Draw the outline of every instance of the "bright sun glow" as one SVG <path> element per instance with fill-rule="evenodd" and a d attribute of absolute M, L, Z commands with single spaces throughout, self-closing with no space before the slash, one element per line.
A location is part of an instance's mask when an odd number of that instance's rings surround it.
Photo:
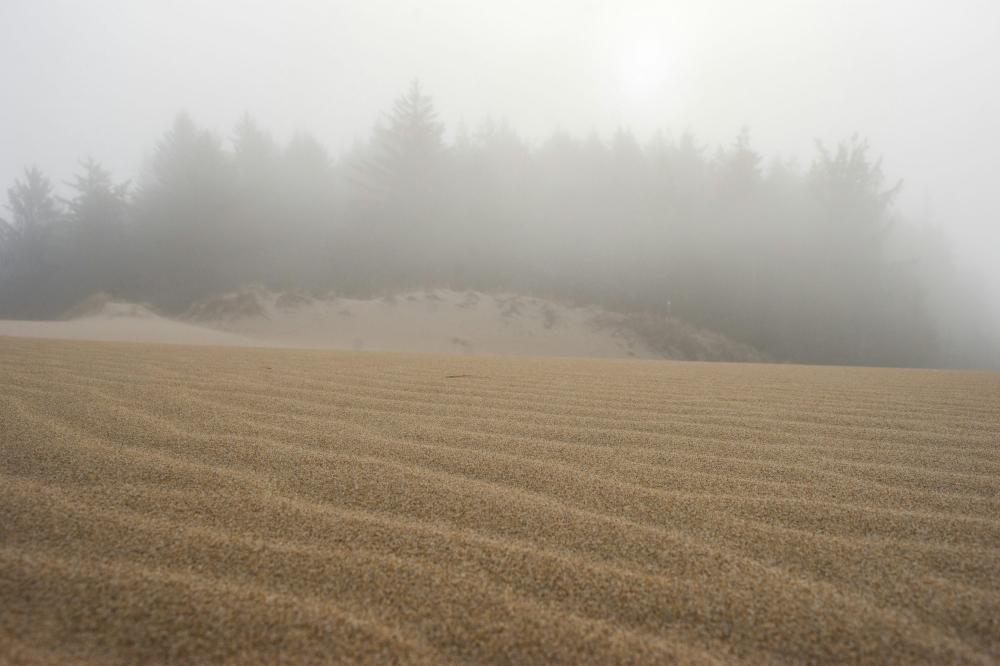
<path fill-rule="evenodd" d="M 661 92 L 668 82 L 670 66 L 669 58 L 661 42 L 657 40 L 647 39 L 634 42 L 626 47 L 621 58 L 619 76 L 624 94 L 632 101 L 640 102 L 648 100 Z"/>

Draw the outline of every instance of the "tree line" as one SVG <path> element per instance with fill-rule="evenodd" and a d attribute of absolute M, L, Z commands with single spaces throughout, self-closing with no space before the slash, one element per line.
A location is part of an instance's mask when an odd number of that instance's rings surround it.
<path fill-rule="evenodd" d="M 449 142 L 429 97 L 415 83 L 378 122 L 369 141 L 335 160 L 314 137 L 300 133 L 282 146 L 247 115 L 226 141 L 181 114 L 158 142 L 145 169 L 134 182 L 118 182 L 97 161 L 85 160 L 62 199 L 42 171 L 32 167 L 8 190 L 7 215 L 0 223 L 0 317 L 51 318 L 97 290 L 152 305 L 170 313 L 181 312 L 195 300 L 257 282 L 273 288 L 364 295 L 417 286 L 516 291 L 619 310 L 667 313 L 752 345 L 778 359 L 801 362 L 895 365 L 972 365 L 995 362 L 994 326 L 957 277 L 939 233 L 903 223 L 892 205 L 902 185 L 888 181 L 865 141 L 853 137 L 829 148 L 820 143 L 807 169 L 777 158 L 766 164 L 743 129 L 731 144 L 710 151 L 688 132 L 675 138 L 661 133 L 642 143 L 627 131 L 581 139 L 559 132 L 532 146 L 505 123 L 487 122 L 474 131 L 460 127 Z"/>

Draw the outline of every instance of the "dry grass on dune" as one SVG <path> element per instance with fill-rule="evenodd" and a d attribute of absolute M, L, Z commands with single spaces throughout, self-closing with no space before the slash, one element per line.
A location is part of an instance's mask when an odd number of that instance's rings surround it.
<path fill-rule="evenodd" d="M 992 662 L 1000 656 L 1000 374 L 629 361 L 503 359 L 0 339 L 0 661 L 85 663 L 187 661 L 540 662 Z"/>

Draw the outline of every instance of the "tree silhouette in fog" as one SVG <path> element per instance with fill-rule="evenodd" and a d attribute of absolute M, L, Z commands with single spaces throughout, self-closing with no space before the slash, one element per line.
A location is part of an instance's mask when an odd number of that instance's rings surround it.
<path fill-rule="evenodd" d="M 45 243 L 55 224 L 61 218 L 62 212 L 54 195 L 51 181 L 36 167 L 31 167 L 25 170 L 23 180 L 18 180 L 7 192 L 7 207 L 12 215 L 8 233 L 14 246 L 11 258 L 12 263 L 11 270 L 17 272 L 39 271 L 43 268 Z"/>
<path fill-rule="evenodd" d="M 86 159 L 69 185 L 75 194 L 67 201 L 67 235 L 73 239 L 73 248 L 64 265 L 65 269 L 75 275 L 75 287 L 85 296 L 90 293 L 103 290 L 121 293 L 125 286 L 121 283 L 128 277 L 124 265 L 129 256 L 127 217 L 129 210 L 130 182 L 115 183 L 110 172 L 93 159 Z"/>
<path fill-rule="evenodd" d="M 7 209 L 11 215 L 10 220 L 0 222 L 0 239 L 3 243 L 0 253 L 0 276 L 4 287 L 0 293 L 0 308 L 33 315 L 45 312 L 45 301 L 50 301 L 52 285 L 59 281 L 54 272 L 58 265 L 56 236 L 63 213 L 55 196 L 51 181 L 35 166 L 25 169 L 23 180 L 19 179 L 7 191 Z"/>
<path fill-rule="evenodd" d="M 430 97 L 424 93 L 418 80 L 414 80 L 407 92 L 395 101 L 392 108 L 376 126 L 369 157 L 363 164 L 362 170 L 365 183 L 382 194 L 405 196 L 428 184 L 433 171 L 438 167 L 438 162 L 444 151 L 443 137 L 444 129 L 443 124 L 439 122 Z"/>
<path fill-rule="evenodd" d="M 145 292 L 162 294 L 163 303 L 176 309 L 215 290 L 236 286 L 240 276 L 227 274 L 236 230 L 230 226 L 236 201 L 232 163 L 217 136 L 196 126 L 187 114 L 179 114 L 171 128 L 158 143 L 138 193 L 136 209 L 137 223 L 143 226 L 143 259 L 146 269 L 140 278 Z"/>
<path fill-rule="evenodd" d="M 257 281 L 272 287 L 367 296 L 401 288 L 447 286 L 459 289 L 509 290 L 620 310 L 667 313 L 750 344 L 781 360 L 902 365 L 996 363 L 996 329 L 974 296 L 974 286 L 960 280 L 940 237 L 894 221 L 899 184 L 889 184 L 865 142 L 855 137 L 829 148 L 819 143 L 809 169 L 801 170 L 788 160 L 763 160 L 745 128 L 728 144 L 712 152 L 688 131 L 675 138 L 662 131 L 643 144 L 624 127 L 606 139 L 594 133 L 582 139 L 560 131 L 532 145 L 501 121 L 459 130 L 450 146 L 430 98 L 415 81 L 376 125 L 370 137 L 340 159 L 333 159 L 315 138 L 301 133 L 282 145 L 246 114 L 225 142 L 181 113 L 157 144 L 135 188 L 117 184 L 95 161 L 82 164 L 64 213 L 46 176 L 32 168 L 8 192 L 9 219 L 0 225 L 0 316 L 54 316 L 91 292 L 101 289 L 178 314 L 195 300 Z"/>
<path fill-rule="evenodd" d="M 366 154 L 360 161 L 357 172 L 364 200 L 358 215 L 364 222 L 359 234 L 350 239 L 353 283 L 371 286 L 382 281 L 398 285 L 429 277 L 438 277 L 442 259 L 435 246 L 426 240 L 441 237 L 440 223 L 446 219 L 445 201 L 450 194 L 444 184 L 446 151 L 443 140 L 444 127 L 438 120 L 431 98 L 422 91 L 419 81 L 414 80 L 405 94 L 396 99 L 391 109 L 375 127 Z"/>

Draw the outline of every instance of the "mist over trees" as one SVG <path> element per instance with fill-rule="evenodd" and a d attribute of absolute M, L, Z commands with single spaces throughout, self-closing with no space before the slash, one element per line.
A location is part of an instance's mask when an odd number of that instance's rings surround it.
<path fill-rule="evenodd" d="M 181 313 L 195 300 L 255 282 L 274 288 L 361 295 L 417 286 L 516 291 L 625 311 L 669 313 L 751 345 L 782 361 L 884 365 L 997 365 L 996 325 L 949 257 L 942 234 L 898 220 L 892 204 L 902 184 L 887 179 L 868 145 L 857 137 L 817 149 L 807 169 L 758 155 L 745 128 L 727 145 L 711 151 L 688 132 L 676 138 L 663 133 L 642 142 L 624 129 L 609 137 L 575 137 L 558 132 L 536 146 L 523 141 L 506 123 L 487 122 L 475 129 L 458 128 L 449 144 L 430 99 L 415 83 L 377 123 L 369 142 L 334 160 L 313 137 L 301 133 L 282 146 L 246 115 L 227 138 L 199 127 L 183 113 L 160 138 L 144 171 L 132 182 L 120 182 L 92 159 L 82 162 L 61 199 L 44 173 L 31 166 L 7 192 L 7 207 L 0 225 L 0 318 L 55 317 L 96 290 L 151 304 L 169 313 Z"/>

